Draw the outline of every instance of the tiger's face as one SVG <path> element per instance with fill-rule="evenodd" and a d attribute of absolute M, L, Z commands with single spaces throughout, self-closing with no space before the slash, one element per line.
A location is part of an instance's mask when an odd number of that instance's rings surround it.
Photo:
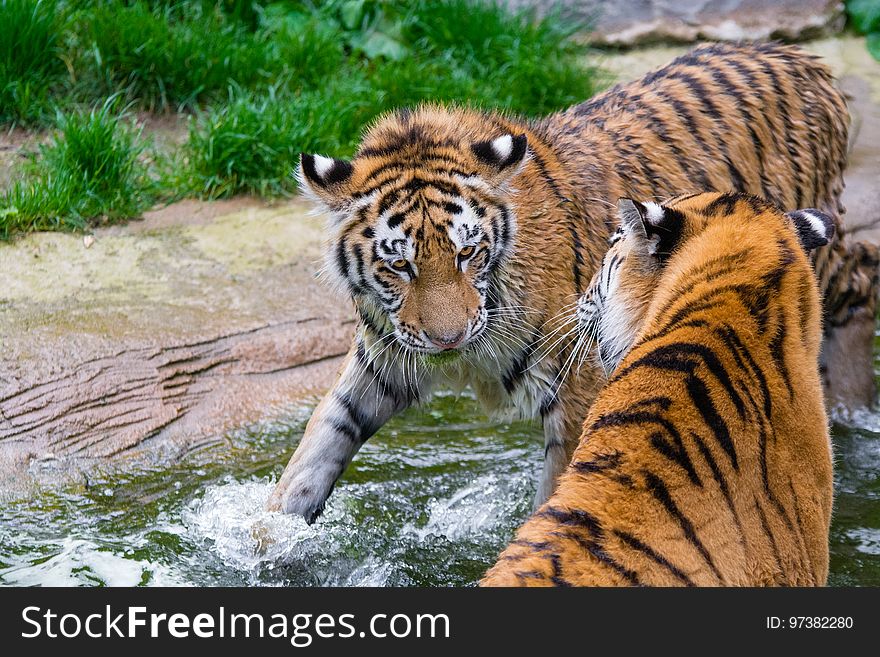
<path fill-rule="evenodd" d="M 670 252 L 673 244 L 664 242 L 664 235 L 657 231 L 648 233 L 652 217 L 659 220 L 664 214 L 664 208 L 655 203 L 640 203 L 623 198 L 618 205 L 620 224 L 609 240 L 609 246 L 600 268 L 595 274 L 587 290 L 578 300 L 577 315 L 579 333 L 587 335 L 589 340 L 596 343 L 598 356 L 605 371 L 611 373 L 630 349 L 643 323 L 649 302 L 661 276 L 664 256 Z"/>
<path fill-rule="evenodd" d="M 331 211 L 331 229 L 335 234 L 326 255 L 325 272 L 354 298 L 364 324 L 380 337 L 392 333 L 399 344 L 416 353 L 433 354 L 459 349 L 477 341 L 489 323 L 493 275 L 512 253 L 516 224 L 508 202 L 507 180 L 517 172 L 526 155 L 526 137 L 507 134 L 488 141 L 457 144 L 422 143 L 410 133 L 407 140 L 381 148 L 365 143 L 352 162 L 313 155 L 302 155 L 300 173 L 302 187 Z"/>
<path fill-rule="evenodd" d="M 802 247 L 806 252 L 828 243 L 834 232 L 834 223 L 830 216 L 816 209 L 796 210 L 784 215 L 768 202 L 750 195 L 713 193 L 681 195 L 662 204 L 621 199 L 618 204 L 619 226 L 610 239 L 610 246 L 588 289 L 579 299 L 576 313 L 579 333 L 596 343 L 598 356 L 605 371 L 609 374 L 615 370 L 641 334 L 649 306 L 671 257 L 682 244 L 705 229 L 709 222 L 733 216 L 737 222 L 780 220 L 793 228 Z"/>

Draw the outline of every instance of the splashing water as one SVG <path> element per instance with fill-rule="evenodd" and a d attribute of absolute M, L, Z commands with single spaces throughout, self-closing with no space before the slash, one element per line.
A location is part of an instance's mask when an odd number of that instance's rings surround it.
<path fill-rule="evenodd" d="M 301 519 L 263 511 L 264 505 L 304 426 L 309 409 L 289 413 L 289 419 L 234 432 L 213 447 L 193 454 L 178 466 L 93 478 L 82 485 L 0 503 L 0 585 L 164 585 L 455 586 L 475 584 L 529 512 L 543 456 L 538 426 L 522 423 L 501 426 L 482 417 L 471 397 L 441 396 L 423 409 L 412 409 L 390 423 L 363 448 L 339 483 L 320 521 L 309 527 Z M 835 417 L 836 499 L 831 538 L 831 584 L 880 586 L 880 413 L 862 411 Z"/>
<path fill-rule="evenodd" d="M 320 521 L 309 527 L 302 519 L 263 511 L 274 484 L 304 426 L 308 412 L 292 413 L 289 420 L 233 433 L 224 443 L 166 469 L 91 480 L 88 485 L 0 504 L 0 583 L 10 585 L 310 585 L 333 586 L 430 585 L 470 585 L 479 578 L 529 511 L 541 463 L 540 429 L 530 424 L 498 425 L 481 417 L 472 398 L 441 395 L 425 409 L 413 409 L 390 423 L 362 450 L 337 487 Z"/>

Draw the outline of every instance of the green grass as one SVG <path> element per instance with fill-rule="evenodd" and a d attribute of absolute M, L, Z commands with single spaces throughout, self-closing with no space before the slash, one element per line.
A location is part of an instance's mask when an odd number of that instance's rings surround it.
<path fill-rule="evenodd" d="M 324 2 L 233 0 L 43 0 L 0 0 L 0 6 L 15 7 L 16 19 L 30 30 L 26 57 L 18 54 L 16 37 L 0 32 L 0 61 L 16 62 L 0 70 L 12 83 L 1 97 L 0 124 L 25 121 L 47 125 L 54 115 L 62 116 L 59 137 L 36 157 L 1 199 L 0 235 L 40 228 L 82 228 L 98 219 L 137 216 L 150 198 L 168 200 L 189 196 L 215 198 L 244 193 L 275 197 L 296 192 L 292 174 L 301 151 L 346 156 L 353 153 L 364 126 L 383 112 L 429 100 L 505 110 L 528 116 L 542 115 L 590 97 L 596 90 L 594 70 L 585 65 L 588 47 L 571 36 L 586 26 L 555 12 L 539 20 L 527 12 L 512 13 L 500 2 L 472 0 L 331 0 Z M 187 111 L 192 117 L 186 144 L 143 170 L 140 137 L 108 109 L 82 111 L 111 96 L 145 111 Z M 128 170 L 129 174 L 81 180 L 67 159 L 78 156 L 95 162 L 104 148 L 113 159 L 129 153 L 128 165 L 115 164 L 101 171 Z M 86 153 L 72 143 L 78 127 L 86 128 L 95 152 Z M 143 181 L 155 177 L 160 188 L 147 193 Z M 116 128 L 108 133 L 98 128 L 112 123 Z"/>
<path fill-rule="evenodd" d="M 153 200 L 153 182 L 140 158 L 144 150 L 139 133 L 126 114 L 116 110 L 117 98 L 111 98 L 101 106 L 88 112 L 59 116 L 57 132 L 47 145 L 41 146 L 39 155 L 26 166 L 22 176 L 0 198 L 0 238 L 6 239 L 17 231 L 83 229 L 89 224 L 106 223 L 139 215 Z"/>
<path fill-rule="evenodd" d="M 55 0 L 0 0 L 0 123 L 33 123 L 43 119 L 49 112 L 51 91 L 57 86 L 65 71 L 62 55 L 62 19 L 59 15 L 59 9 Z"/>
<path fill-rule="evenodd" d="M 186 109 L 225 90 L 232 81 L 249 84 L 268 79 L 265 44 L 236 21 L 229 19 L 225 13 L 200 3 L 173 3 L 155 6 L 143 1 L 137 1 L 130 5 L 115 2 L 99 4 L 89 11 L 81 14 L 78 23 L 84 48 L 79 64 L 84 78 L 93 80 L 98 91 L 107 94 L 123 91 L 128 99 L 150 110 Z"/>
<path fill-rule="evenodd" d="M 332 87 L 331 91 L 308 91 L 295 95 L 282 94 L 275 88 L 260 93 L 233 89 L 227 102 L 197 116 L 191 123 L 189 137 L 182 150 L 182 163 L 171 168 L 173 172 L 166 180 L 185 195 L 193 195 L 209 198 L 226 197 L 242 193 L 269 196 L 286 195 L 296 190 L 292 172 L 297 165 L 300 152 L 350 152 L 355 136 L 372 114 L 372 107 L 367 99 L 371 89 L 360 80 L 351 80 Z"/>
<path fill-rule="evenodd" d="M 510 14 L 502 5 L 461 0 L 417 1 L 405 3 L 328 3 L 318 12 L 267 12 L 266 30 L 285 37 L 276 41 L 284 44 L 286 69 L 270 92 L 253 89 L 230 94 L 230 101 L 198 117 L 192 125 L 180 173 L 174 183 L 183 193 L 212 198 L 243 193 L 270 195 L 295 191 L 291 174 L 301 151 L 347 156 L 354 152 L 364 125 L 383 112 L 429 100 L 507 110 L 530 116 L 545 114 L 590 97 L 596 89 L 593 72 L 583 64 L 588 48 L 570 37 L 584 26 L 555 13 L 539 21 L 527 13 Z"/>

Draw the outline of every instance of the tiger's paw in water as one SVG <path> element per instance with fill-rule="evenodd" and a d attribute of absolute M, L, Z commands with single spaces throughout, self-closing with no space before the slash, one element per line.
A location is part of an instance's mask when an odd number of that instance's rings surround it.
<path fill-rule="evenodd" d="M 278 512 L 301 517 L 311 526 L 323 512 L 327 499 L 332 491 L 336 478 L 328 478 L 325 473 L 314 473 L 310 471 L 302 471 L 293 476 L 288 481 L 284 474 L 266 504 L 266 510 L 272 512 Z"/>

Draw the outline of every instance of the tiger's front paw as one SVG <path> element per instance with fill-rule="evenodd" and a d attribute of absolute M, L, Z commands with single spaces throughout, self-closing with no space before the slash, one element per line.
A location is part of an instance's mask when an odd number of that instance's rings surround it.
<path fill-rule="evenodd" d="M 328 477 L 326 473 L 305 470 L 288 476 L 288 472 L 285 471 L 266 504 L 266 510 L 272 512 L 280 512 L 303 517 L 310 526 L 323 513 L 326 501 L 332 491 L 336 478 Z"/>

